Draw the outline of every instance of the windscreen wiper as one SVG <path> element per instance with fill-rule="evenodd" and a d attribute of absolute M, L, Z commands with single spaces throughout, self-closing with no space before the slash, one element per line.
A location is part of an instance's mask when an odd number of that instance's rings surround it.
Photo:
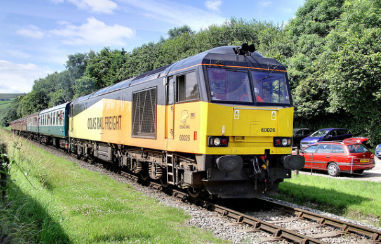
<path fill-rule="evenodd" d="M 277 67 L 276 65 L 267 75 L 267 76 L 255 82 L 259 82 L 264 80 L 268 78 L 269 78 L 272 73 Z"/>

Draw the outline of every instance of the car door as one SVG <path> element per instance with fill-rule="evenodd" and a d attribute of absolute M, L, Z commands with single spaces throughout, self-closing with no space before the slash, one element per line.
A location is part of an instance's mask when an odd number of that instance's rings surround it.
<path fill-rule="evenodd" d="M 335 162 L 339 167 L 341 171 L 341 167 L 342 163 L 346 163 L 348 158 L 343 145 L 339 145 L 336 144 L 332 145 L 332 148 L 329 160 L 328 162 Z"/>
<path fill-rule="evenodd" d="M 330 159 L 331 153 L 332 144 L 320 144 L 315 153 L 313 157 L 312 167 L 315 169 L 324 170 L 326 169 L 326 166 Z"/>
<path fill-rule="evenodd" d="M 312 145 L 308 147 L 301 151 L 302 156 L 304 156 L 305 160 L 305 164 L 304 168 L 311 168 L 312 163 L 314 155 L 315 152 L 318 146 L 319 145 Z"/>

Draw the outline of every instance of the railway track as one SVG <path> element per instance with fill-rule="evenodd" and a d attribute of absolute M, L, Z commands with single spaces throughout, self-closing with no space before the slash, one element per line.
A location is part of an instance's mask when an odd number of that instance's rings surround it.
<path fill-rule="evenodd" d="M 262 199 L 257 199 L 255 203 L 256 208 L 263 206 L 271 211 L 264 211 L 258 218 L 258 212 L 252 211 L 246 209 L 242 210 L 242 200 L 239 205 L 228 206 L 233 204 L 218 203 L 200 198 L 193 198 L 187 193 L 169 186 L 165 187 L 160 183 L 147 180 L 143 180 L 139 177 L 130 173 L 126 172 L 110 163 L 102 162 L 101 167 L 105 168 L 133 181 L 152 188 L 156 190 L 165 192 L 166 194 L 217 213 L 231 220 L 229 225 L 233 225 L 238 226 L 237 231 L 248 233 L 257 232 L 266 232 L 268 236 L 253 240 L 257 243 L 269 242 L 296 243 L 340 243 L 334 238 L 347 238 L 348 242 L 357 243 L 381 243 L 381 232 L 365 227 L 349 223 L 305 210 L 284 205 Z M 245 204 L 247 205 L 254 204 L 248 200 Z M 54 146 L 44 146 L 57 150 Z M 346 243 L 344 239 L 341 243 Z M 90 160 L 83 159 L 85 162 Z M 70 155 L 76 158 L 76 155 Z M 59 151 L 64 152 L 64 150 Z"/>
<path fill-rule="evenodd" d="M 124 171 L 111 164 L 106 163 L 108 169 L 120 174 L 129 179 L 155 189 L 159 191 L 163 191 L 167 194 L 182 200 L 202 207 L 210 211 L 214 211 L 227 218 L 234 221 L 228 225 L 240 226 L 239 231 L 248 233 L 253 232 L 265 232 L 269 234 L 268 237 L 264 237 L 254 240 L 258 243 L 267 242 L 276 242 L 283 241 L 293 243 L 336 243 L 335 238 L 347 237 L 348 242 L 359 243 L 381 243 L 381 232 L 365 227 L 353 224 L 298 208 L 294 208 L 274 202 L 269 201 L 262 199 L 255 199 L 257 206 L 263 206 L 272 210 L 260 218 L 256 217 L 256 212 L 248 211 L 240 211 L 240 206 L 231 207 L 227 207 L 224 203 L 220 204 L 201 198 L 193 198 L 186 192 L 170 187 L 165 187 L 161 184 L 157 182 L 147 180 L 143 180 L 139 177 Z M 277 215 L 277 220 L 267 220 L 268 215 Z M 244 205 L 250 204 L 252 200 L 248 200 Z"/>

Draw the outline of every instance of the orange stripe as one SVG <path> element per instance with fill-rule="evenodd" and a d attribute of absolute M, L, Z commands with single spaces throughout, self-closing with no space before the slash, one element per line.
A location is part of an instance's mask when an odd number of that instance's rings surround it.
<path fill-rule="evenodd" d="M 245 68 L 259 70 L 271 70 L 271 69 L 251 67 L 241 66 L 222 65 L 217 64 L 198 64 L 184 68 L 172 71 L 166 74 L 167 75 L 169 75 L 173 73 L 188 69 L 202 65 L 209 66 L 225 67 L 238 68 Z M 158 77 L 156 77 L 149 79 L 140 81 L 136 83 L 132 84 L 133 85 L 140 84 L 140 83 L 156 79 Z M 288 72 L 285 70 L 279 70 L 275 69 L 274 71 L 283 72 Z"/>
<path fill-rule="evenodd" d="M 261 70 L 271 70 L 271 69 L 251 67 L 239 66 L 231 66 L 227 65 L 211 64 L 200 64 L 203 65 L 212 66 L 223 67 L 227 67 L 242 68 L 256 69 Z M 275 69 L 274 71 L 284 72 L 288 72 L 285 70 L 279 70 Z"/>

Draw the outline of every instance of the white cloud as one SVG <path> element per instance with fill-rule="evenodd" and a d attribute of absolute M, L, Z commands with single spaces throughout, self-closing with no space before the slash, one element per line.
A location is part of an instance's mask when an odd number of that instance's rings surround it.
<path fill-rule="evenodd" d="M 221 10 L 219 9 L 222 2 L 221 0 L 209 0 L 204 3 L 207 8 L 213 11 L 215 11 L 219 12 Z"/>
<path fill-rule="evenodd" d="M 141 2 L 134 0 L 118 0 L 134 8 L 140 15 L 161 21 L 164 21 L 173 25 L 178 26 L 187 25 L 191 27 L 192 29 L 197 31 L 201 28 L 205 28 L 213 24 L 222 24 L 225 20 L 225 18 L 210 12 L 199 9 L 188 5 L 180 4 L 174 1 L 168 2 L 159 2 L 163 0 L 145 0 L 143 5 Z"/>
<path fill-rule="evenodd" d="M 31 63 L 25 64 L 17 64 L 4 60 L 0 60 L 0 93 L 7 93 L 30 92 L 34 83 L 35 79 L 46 77 L 46 75 L 53 72 L 49 68 L 45 67 L 41 67 Z"/>
<path fill-rule="evenodd" d="M 16 31 L 16 33 L 23 36 L 38 39 L 40 39 L 44 37 L 44 33 L 37 27 L 33 25 L 29 25 L 29 29 L 21 29 Z"/>
<path fill-rule="evenodd" d="M 111 13 L 117 8 L 117 4 L 115 2 L 108 0 L 67 0 L 70 2 L 76 5 L 78 8 L 83 9 L 90 9 L 95 12 L 110 13 Z"/>
<path fill-rule="evenodd" d="M 272 1 L 266 0 L 261 2 L 260 3 L 260 4 L 262 7 L 266 7 L 272 4 Z"/>
<path fill-rule="evenodd" d="M 116 3 L 112 1 L 108 0 L 66 0 L 66 1 L 71 3 L 75 5 L 80 9 L 89 10 L 96 12 L 105 13 L 111 13 L 118 7 Z M 52 2 L 57 4 L 59 3 L 63 3 L 65 0 L 49 0 Z"/>
<path fill-rule="evenodd" d="M 55 22 L 59 25 L 69 25 L 70 23 L 70 22 L 62 20 L 60 21 Z"/>
<path fill-rule="evenodd" d="M 127 39 L 131 38 L 135 36 L 135 32 L 133 29 L 119 25 L 108 26 L 103 22 L 92 17 L 87 19 L 87 23 L 77 26 L 71 24 L 67 24 L 61 29 L 52 30 L 51 33 L 58 36 L 65 37 L 62 41 L 64 44 L 73 45 L 118 45 L 120 46 L 125 45 Z"/>
<path fill-rule="evenodd" d="M 29 54 L 26 53 L 19 50 L 8 50 L 10 49 L 6 50 L 6 53 L 10 56 L 20 58 L 26 58 L 30 57 Z"/>

